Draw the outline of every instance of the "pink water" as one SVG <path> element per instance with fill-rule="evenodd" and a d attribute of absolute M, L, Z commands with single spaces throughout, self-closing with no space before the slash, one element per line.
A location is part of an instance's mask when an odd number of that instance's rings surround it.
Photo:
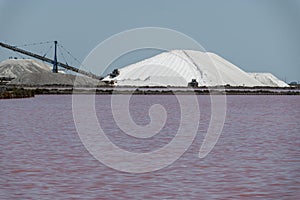
<path fill-rule="evenodd" d="M 198 96 L 201 112 L 201 119 L 197 137 L 192 145 L 182 157 L 171 165 L 159 171 L 142 174 L 132 174 L 117 171 L 107 167 L 92 157 L 82 144 L 76 131 L 72 114 L 72 100 L 70 95 L 64 96 L 38 96 L 28 99 L 0 100 L 0 199 L 299 199 L 300 195 L 300 96 L 227 96 L 227 115 L 225 125 L 221 136 L 217 144 L 209 155 L 203 159 L 198 159 L 198 153 L 210 119 L 210 96 Z M 136 96 L 132 97 L 130 106 L 132 115 L 137 124 L 144 125 L 149 123 L 148 110 L 153 103 L 161 103 L 168 112 L 168 118 L 166 124 L 161 133 L 151 139 L 134 139 L 126 135 L 114 124 L 110 110 L 110 96 L 96 96 L 96 108 L 99 120 L 110 139 L 121 148 L 138 152 L 145 152 L 162 147 L 170 141 L 176 132 L 180 118 L 177 101 L 174 96 Z"/>

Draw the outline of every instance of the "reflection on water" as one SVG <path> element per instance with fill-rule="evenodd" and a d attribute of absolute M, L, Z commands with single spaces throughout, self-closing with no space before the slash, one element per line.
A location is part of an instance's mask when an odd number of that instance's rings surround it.
<path fill-rule="evenodd" d="M 105 166 L 91 156 L 80 141 L 73 122 L 71 96 L 38 96 L 28 99 L 0 100 L 0 168 L 0 199 L 81 199 L 85 198 L 96 199 L 225 199 L 233 198 L 238 199 L 251 199 L 255 198 L 270 199 L 295 199 L 299 197 L 300 177 L 300 158 L 299 154 L 300 142 L 300 96 L 227 96 L 227 116 L 223 132 L 217 144 L 209 155 L 203 159 L 198 158 L 199 149 L 210 120 L 210 101 L 209 96 L 199 96 L 201 119 L 197 137 L 191 147 L 181 158 L 171 165 L 159 171 L 142 174 L 134 174 L 119 172 Z M 152 104 L 159 103 L 164 106 L 168 114 L 167 122 L 159 134 L 149 139 L 136 139 L 125 134 L 114 124 L 110 108 L 110 96 L 96 96 L 96 105 L 97 115 L 101 125 L 111 140 L 120 147 L 130 151 L 141 152 L 153 151 L 165 145 L 173 138 L 177 131 L 180 119 L 180 112 L 175 96 L 165 96 L 133 96 L 130 104 L 131 114 L 136 123 L 140 125 L 145 125 L 149 123 L 148 109 Z"/>

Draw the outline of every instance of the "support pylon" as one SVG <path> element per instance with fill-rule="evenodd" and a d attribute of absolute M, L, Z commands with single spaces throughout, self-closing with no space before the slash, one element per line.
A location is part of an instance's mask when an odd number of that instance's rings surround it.
<path fill-rule="evenodd" d="M 58 73 L 57 57 L 57 41 L 54 41 L 55 46 L 54 51 L 54 55 L 53 70 L 52 69 L 53 73 Z"/>

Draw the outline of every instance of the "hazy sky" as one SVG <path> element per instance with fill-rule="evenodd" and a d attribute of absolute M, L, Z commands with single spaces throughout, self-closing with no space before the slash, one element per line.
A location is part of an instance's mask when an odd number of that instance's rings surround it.
<path fill-rule="evenodd" d="M 32 0 L 0 0 L 0 41 L 12 44 L 23 44 L 44 41 L 58 40 L 77 58 L 82 61 L 95 46 L 112 35 L 132 28 L 153 26 L 173 29 L 181 32 L 193 38 L 207 50 L 218 54 L 246 71 L 253 72 L 270 72 L 280 78 L 289 81 L 300 81 L 300 0 L 209 0 L 205 1 L 197 0 L 114 0 L 100 1 L 50 0 L 46 1 Z M 14 54 L 0 47 L 0 60 L 4 60 Z"/>

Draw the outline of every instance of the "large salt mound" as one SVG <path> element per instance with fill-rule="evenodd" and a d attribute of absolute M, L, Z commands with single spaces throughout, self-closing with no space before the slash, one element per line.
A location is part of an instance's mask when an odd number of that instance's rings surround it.
<path fill-rule="evenodd" d="M 274 74 L 268 73 L 247 73 L 251 76 L 262 83 L 269 86 L 276 87 L 289 87 L 289 85 L 283 81 L 282 81 L 273 75 Z"/>
<path fill-rule="evenodd" d="M 104 81 L 109 81 L 113 80 L 117 85 L 124 86 L 163 86 L 186 87 L 192 79 L 196 79 L 200 86 L 217 86 L 221 85 L 242 86 L 246 86 L 250 87 L 257 86 L 270 86 L 257 80 L 241 69 L 219 56 L 213 53 L 188 50 L 175 50 L 170 52 L 165 52 L 150 58 L 128 66 L 119 69 L 120 74 L 112 79 L 110 76 L 105 77 Z"/>
<path fill-rule="evenodd" d="M 0 64 L 0 77 L 6 77 L 15 78 L 25 73 L 34 73 L 39 72 L 37 73 L 51 72 L 51 67 L 46 64 L 39 62 L 35 60 L 29 59 L 11 59 L 3 61 Z"/>

